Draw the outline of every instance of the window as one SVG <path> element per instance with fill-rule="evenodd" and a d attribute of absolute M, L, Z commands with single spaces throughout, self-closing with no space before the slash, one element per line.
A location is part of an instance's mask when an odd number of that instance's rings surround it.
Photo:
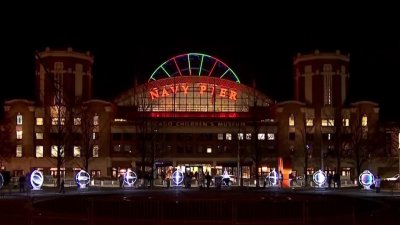
<path fill-rule="evenodd" d="M 42 140 L 43 138 L 43 133 L 39 132 L 37 132 L 36 135 L 36 139 L 38 140 Z"/>
<path fill-rule="evenodd" d="M 91 170 L 91 177 L 100 177 L 101 175 L 101 170 Z"/>
<path fill-rule="evenodd" d="M 275 140 L 275 134 L 273 133 L 268 133 L 267 135 L 267 139 L 270 140 Z"/>
<path fill-rule="evenodd" d="M 124 145 L 124 151 L 130 153 L 131 153 L 131 145 Z"/>
<path fill-rule="evenodd" d="M 93 157 L 99 157 L 99 146 L 98 145 L 94 145 L 93 148 Z"/>
<path fill-rule="evenodd" d="M 343 126 L 346 127 L 350 126 L 349 125 L 349 118 L 343 118 L 342 123 L 343 121 Z"/>
<path fill-rule="evenodd" d="M 22 133 L 22 131 L 18 131 L 17 129 L 16 134 L 16 138 L 19 140 L 23 139 L 22 138 L 23 131 Z"/>
<path fill-rule="evenodd" d="M 37 146 L 36 147 L 35 156 L 38 158 L 42 158 L 43 156 L 43 146 L 41 145 Z"/>
<path fill-rule="evenodd" d="M 243 140 L 244 138 L 244 134 L 242 133 L 238 133 L 238 140 Z"/>
<path fill-rule="evenodd" d="M 362 118 L 362 126 L 365 127 L 367 126 L 367 121 L 368 123 L 367 118 L 366 114 L 365 113 Z"/>
<path fill-rule="evenodd" d="M 306 126 L 311 127 L 309 126 L 313 126 L 313 119 L 306 119 Z"/>
<path fill-rule="evenodd" d="M 79 158 L 81 154 L 81 150 L 80 146 L 74 146 L 73 149 L 73 156 L 77 158 Z"/>
<path fill-rule="evenodd" d="M 16 123 L 18 124 L 16 125 L 22 125 L 23 121 L 23 118 L 21 114 L 19 113 L 18 113 L 17 118 L 15 119 L 17 119 Z"/>
<path fill-rule="evenodd" d="M 327 138 L 327 140 L 331 140 L 331 135 L 332 134 L 328 133 Z"/>
<path fill-rule="evenodd" d="M 113 147 L 114 152 L 120 152 L 121 150 L 121 145 L 114 145 L 114 149 Z"/>
<path fill-rule="evenodd" d="M 93 125 L 97 126 L 98 124 L 99 126 L 99 117 L 96 113 L 95 116 L 93 118 Z"/>
<path fill-rule="evenodd" d="M 289 140 L 295 140 L 295 134 L 296 133 L 293 132 L 289 133 Z"/>
<path fill-rule="evenodd" d="M 258 140 L 265 140 L 265 133 L 258 133 Z"/>
<path fill-rule="evenodd" d="M 99 133 L 97 132 L 93 132 L 92 134 L 92 138 L 93 140 L 97 140 L 99 137 Z"/>
<path fill-rule="evenodd" d="M 36 125 L 43 125 L 43 118 L 41 117 L 37 117 L 36 120 Z"/>
<path fill-rule="evenodd" d="M 289 117 L 289 126 L 294 126 L 294 116 L 292 113 Z"/>
<path fill-rule="evenodd" d="M 53 117 L 51 118 L 52 120 L 52 125 L 58 125 L 59 124 L 58 121 L 58 117 Z M 65 118 L 61 118 L 61 125 L 64 125 L 65 123 Z"/>
<path fill-rule="evenodd" d="M 212 153 L 212 148 L 211 147 L 207 147 L 207 153 L 209 153 L 207 154 Z"/>
<path fill-rule="evenodd" d="M 226 140 L 232 140 L 232 134 L 230 133 L 226 133 Z"/>
<path fill-rule="evenodd" d="M 58 157 L 58 147 L 56 145 L 52 145 L 51 148 L 51 157 Z M 60 153 L 61 153 L 61 157 L 64 157 L 64 151 L 63 146 L 61 146 Z"/>
<path fill-rule="evenodd" d="M 74 120 L 74 125 L 81 125 L 81 118 L 79 117 L 75 117 Z"/>
<path fill-rule="evenodd" d="M 218 133 L 218 138 L 217 136 L 218 140 L 223 140 L 223 134 L 222 133 Z"/>
<path fill-rule="evenodd" d="M 251 135 L 252 137 L 251 133 L 246 133 L 246 140 L 251 140 Z"/>
<path fill-rule="evenodd" d="M 323 127 L 324 126 L 334 126 L 334 119 L 322 119 L 321 123 Z"/>
<path fill-rule="evenodd" d="M 16 148 L 16 157 L 22 157 L 22 145 L 17 145 Z"/>

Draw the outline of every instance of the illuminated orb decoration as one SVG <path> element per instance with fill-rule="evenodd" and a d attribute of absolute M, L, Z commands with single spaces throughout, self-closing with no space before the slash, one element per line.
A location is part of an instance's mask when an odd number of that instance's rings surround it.
<path fill-rule="evenodd" d="M 314 183 L 318 185 L 318 187 L 323 187 L 323 186 L 326 182 L 327 178 L 325 173 L 321 170 L 319 170 L 313 174 L 313 179 Z"/>
<path fill-rule="evenodd" d="M 137 178 L 137 177 L 136 173 L 130 170 L 128 170 L 128 171 L 124 173 L 124 186 L 131 187 L 133 187 L 135 182 L 136 182 Z"/>
<path fill-rule="evenodd" d="M 41 171 L 37 170 L 34 170 L 31 174 L 30 178 L 30 182 L 32 186 L 32 190 L 40 190 L 42 186 L 44 179 L 44 177 Z"/>
<path fill-rule="evenodd" d="M 270 173 L 268 177 L 270 184 L 273 186 L 277 185 L 278 181 L 278 175 L 276 171 L 275 170 L 274 168 Z"/>
<path fill-rule="evenodd" d="M 90 176 L 85 170 L 81 170 L 76 174 L 75 179 L 75 180 L 79 188 L 86 188 L 87 186 L 90 182 Z"/>
<path fill-rule="evenodd" d="M 203 76 L 223 78 L 227 78 L 235 82 L 240 83 L 240 81 L 238 77 L 232 69 L 226 64 L 220 60 L 212 56 L 206 54 L 200 53 L 187 53 L 185 54 L 177 55 L 162 63 L 152 74 L 149 79 L 149 81 L 177 76 Z"/>
<path fill-rule="evenodd" d="M 3 187 L 4 183 L 4 178 L 2 174 L 0 172 L 0 189 Z"/>
<path fill-rule="evenodd" d="M 366 170 L 362 172 L 359 177 L 359 182 L 363 185 L 364 189 L 370 189 L 370 187 L 374 182 L 374 175 L 368 170 Z"/>
<path fill-rule="evenodd" d="M 173 183 L 175 186 L 179 186 L 182 182 L 184 177 L 183 173 L 177 170 L 178 171 L 175 171 L 172 175 L 172 179 Z"/>

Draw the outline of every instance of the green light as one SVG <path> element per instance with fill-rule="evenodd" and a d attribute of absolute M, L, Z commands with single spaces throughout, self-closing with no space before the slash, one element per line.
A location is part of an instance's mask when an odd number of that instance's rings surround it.
<path fill-rule="evenodd" d="M 205 55 L 202 55 L 200 67 L 199 72 L 199 77 L 201 74 L 202 67 L 204 56 Z"/>
<path fill-rule="evenodd" d="M 168 77 L 172 77 L 170 75 L 163 66 L 163 64 L 161 67 L 163 70 L 168 76 Z"/>

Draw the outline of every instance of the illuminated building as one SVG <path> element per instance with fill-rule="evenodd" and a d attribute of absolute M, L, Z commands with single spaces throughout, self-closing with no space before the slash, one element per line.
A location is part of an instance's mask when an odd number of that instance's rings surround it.
<path fill-rule="evenodd" d="M 139 177 L 143 175 L 140 171 L 143 167 L 148 172 L 153 164 L 156 170 L 155 175 L 159 175 L 172 167 L 188 172 L 209 172 L 220 175 L 225 170 L 239 178 L 237 167 L 240 167 L 244 185 L 252 184 L 257 170 L 261 176 L 273 168 L 283 170 L 285 178 L 291 170 L 299 175 L 303 173 L 306 157 L 308 161 L 307 169 L 310 174 L 321 169 L 332 171 L 336 170 L 337 137 L 340 137 L 342 159 L 340 169 L 344 177 L 355 177 L 355 165 L 350 157 L 354 152 L 354 145 L 372 139 L 379 140 L 379 107 L 376 103 L 365 101 L 346 104 L 349 74 L 348 70 L 349 58 L 339 52 L 298 55 L 294 60 L 295 100 L 278 103 L 255 88 L 254 84 L 249 86 L 242 84 L 239 78 L 229 66 L 217 58 L 202 53 L 192 53 L 175 56 L 162 63 L 150 76 L 148 82 L 138 84 L 123 93 L 112 102 L 92 98 L 92 71 L 93 57 L 88 53 L 84 54 L 72 51 L 55 51 L 48 49 L 37 54 L 36 65 L 36 102 L 20 99 L 5 101 L 5 120 L 10 128 L 15 153 L 8 162 L 4 162 L 6 169 L 12 171 L 14 176 L 38 167 L 46 175 L 55 175 L 57 164 L 58 145 L 62 148 L 63 160 L 62 171 L 66 171 L 66 176 L 71 177 L 85 167 L 85 158 L 89 163 L 88 173 L 100 177 L 114 177 L 130 168 L 134 169 Z M 378 170 L 377 164 L 373 169 Z"/>

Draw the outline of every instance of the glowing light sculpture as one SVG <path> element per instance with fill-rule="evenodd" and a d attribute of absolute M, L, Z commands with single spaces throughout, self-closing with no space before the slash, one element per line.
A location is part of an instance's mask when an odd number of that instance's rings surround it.
<path fill-rule="evenodd" d="M 365 170 L 360 174 L 359 178 L 359 182 L 363 185 L 364 189 L 369 190 L 371 185 L 374 183 L 374 176 L 369 170 Z"/>
<path fill-rule="evenodd" d="M 3 187 L 4 183 L 4 178 L 2 174 L 0 172 L 0 189 Z"/>
<path fill-rule="evenodd" d="M 268 177 L 268 179 L 270 183 L 272 186 L 276 186 L 278 182 L 278 175 L 276 171 L 275 170 L 274 168 L 270 173 Z"/>
<path fill-rule="evenodd" d="M 136 182 L 137 178 L 137 176 L 135 172 L 129 169 L 128 168 L 127 172 L 124 173 L 124 178 L 123 176 L 124 182 L 124 186 L 131 187 L 133 187 L 135 182 Z"/>
<path fill-rule="evenodd" d="M 183 173 L 178 170 L 176 171 L 172 174 L 172 179 L 174 186 L 179 186 L 182 182 L 184 177 Z"/>
<path fill-rule="evenodd" d="M 90 182 L 90 176 L 85 170 L 81 170 L 76 174 L 75 179 L 75 180 L 79 188 L 87 188 L 87 187 Z"/>
<path fill-rule="evenodd" d="M 42 172 L 38 170 L 34 170 L 31 174 L 30 178 L 30 182 L 32 186 L 32 190 L 40 190 L 43 184 L 44 178 L 43 174 Z"/>
<path fill-rule="evenodd" d="M 326 174 L 321 170 L 316 171 L 313 175 L 313 179 L 314 183 L 318 186 L 317 187 L 321 188 L 325 185 L 327 178 Z"/>

